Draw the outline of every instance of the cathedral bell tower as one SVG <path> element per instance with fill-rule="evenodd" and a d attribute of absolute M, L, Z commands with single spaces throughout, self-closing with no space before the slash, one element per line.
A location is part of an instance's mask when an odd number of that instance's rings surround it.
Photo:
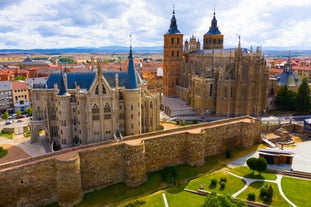
<path fill-rule="evenodd" d="M 215 16 L 215 12 L 214 10 L 213 18 L 211 22 L 211 26 L 209 30 L 203 37 L 204 42 L 203 45 L 203 49 L 207 50 L 212 49 L 223 49 L 223 43 L 224 35 L 222 35 L 218 28 L 217 23 L 216 17 Z"/>
<path fill-rule="evenodd" d="M 177 96 L 176 91 L 176 85 L 179 85 L 180 70 L 183 60 L 183 34 L 178 30 L 175 15 L 175 10 L 173 7 L 173 14 L 171 20 L 170 28 L 169 28 L 167 33 L 165 34 L 164 35 L 164 56 L 163 65 L 164 69 L 163 74 L 164 72 L 163 81 L 164 95 L 168 97 L 175 97 Z"/>

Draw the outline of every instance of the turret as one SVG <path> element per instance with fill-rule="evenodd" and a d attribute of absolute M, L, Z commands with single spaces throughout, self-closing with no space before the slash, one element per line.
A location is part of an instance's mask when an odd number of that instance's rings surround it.
<path fill-rule="evenodd" d="M 126 104 L 125 109 L 125 134 L 127 135 L 131 135 L 140 134 L 141 132 L 141 92 L 139 86 L 138 88 L 137 75 L 134 66 L 133 56 L 132 53 L 132 46 L 130 46 L 130 50 L 128 58 L 129 60 L 128 65 L 128 69 L 126 83 L 124 93 L 124 100 Z"/>

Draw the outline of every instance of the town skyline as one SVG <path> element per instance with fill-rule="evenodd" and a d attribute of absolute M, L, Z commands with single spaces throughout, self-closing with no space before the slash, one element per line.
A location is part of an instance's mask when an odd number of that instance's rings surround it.
<path fill-rule="evenodd" d="M 98 2 L 90 0 L 84 1 L 64 1 L 60 0 L 51 2 L 32 0 L 16 0 L 7 2 L 0 2 L 0 36 L 1 40 L 0 49 L 68 48 L 73 47 L 99 47 L 115 45 L 124 46 L 129 45 L 129 35 L 133 34 L 133 46 L 163 46 L 163 35 L 168 30 L 174 4 L 178 28 L 184 35 L 184 40 L 188 39 L 193 35 L 202 42 L 202 37 L 209 29 L 215 7 L 219 30 L 225 35 L 224 47 L 236 47 L 240 34 L 243 47 L 257 46 L 268 47 L 276 47 L 286 49 L 311 49 L 311 31 L 307 28 L 311 28 L 311 16 L 309 12 L 311 4 L 308 0 L 299 0 L 292 2 L 288 0 L 282 1 L 271 1 L 265 0 L 254 3 L 249 0 L 235 1 L 216 0 L 208 2 L 200 0 L 193 4 L 188 1 L 181 1 L 177 2 L 160 0 L 146 2 L 142 0 L 126 1 L 112 1 Z"/>

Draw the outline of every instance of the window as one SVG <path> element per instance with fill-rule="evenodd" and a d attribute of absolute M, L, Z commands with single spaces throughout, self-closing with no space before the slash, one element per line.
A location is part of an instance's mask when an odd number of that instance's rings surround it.
<path fill-rule="evenodd" d="M 131 114 L 131 119 L 133 119 L 133 114 Z"/>
<path fill-rule="evenodd" d="M 208 92 L 210 92 L 209 96 L 212 97 L 213 95 L 213 84 L 210 84 L 210 91 Z"/>
<path fill-rule="evenodd" d="M 102 85 L 102 93 L 105 94 L 106 94 L 106 90 L 104 85 Z"/>
<path fill-rule="evenodd" d="M 171 38 L 171 44 L 174 44 L 174 38 Z"/>
<path fill-rule="evenodd" d="M 99 120 L 100 119 L 99 110 L 98 106 L 95 104 L 94 103 L 92 110 L 92 115 L 93 113 L 92 118 L 94 120 Z"/>
<path fill-rule="evenodd" d="M 172 57 L 174 57 L 174 51 L 170 52 L 172 53 Z"/>
<path fill-rule="evenodd" d="M 133 110 L 133 105 L 131 105 L 131 110 Z"/>
<path fill-rule="evenodd" d="M 98 86 L 96 86 L 95 93 L 97 96 L 98 92 Z"/>
<path fill-rule="evenodd" d="M 105 114 L 104 117 L 105 120 L 111 119 L 111 114 Z"/>
<path fill-rule="evenodd" d="M 111 108 L 109 104 L 107 102 L 104 107 L 104 113 L 108 113 L 111 112 Z"/>
<path fill-rule="evenodd" d="M 180 39 L 178 37 L 177 39 L 177 45 L 181 44 L 180 43 Z"/>
<path fill-rule="evenodd" d="M 150 108 L 153 108 L 153 105 L 151 101 L 150 104 Z"/>
<path fill-rule="evenodd" d="M 179 57 L 179 51 L 177 51 L 177 57 Z"/>

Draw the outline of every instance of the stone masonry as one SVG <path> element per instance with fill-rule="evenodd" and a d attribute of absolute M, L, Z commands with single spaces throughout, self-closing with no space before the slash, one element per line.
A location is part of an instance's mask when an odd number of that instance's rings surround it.
<path fill-rule="evenodd" d="M 60 151 L 37 157 L 0 165 L 0 206 L 35 206 L 48 204 L 53 202 L 57 202 L 62 206 L 71 206 L 81 201 L 83 197 L 83 193 L 114 184 L 122 182 L 131 187 L 137 186 L 147 181 L 147 172 L 157 171 L 167 166 L 172 166 L 187 163 L 192 166 L 202 166 L 205 162 L 204 157 L 224 152 L 239 147 L 247 148 L 260 141 L 261 125 L 259 120 L 249 117 L 240 117 L 230 119 L 194 125 L 176 129 L 155 132 L 125 137 L 122 142 L 117 142 L 109 141 L 81 146 Z"/>

